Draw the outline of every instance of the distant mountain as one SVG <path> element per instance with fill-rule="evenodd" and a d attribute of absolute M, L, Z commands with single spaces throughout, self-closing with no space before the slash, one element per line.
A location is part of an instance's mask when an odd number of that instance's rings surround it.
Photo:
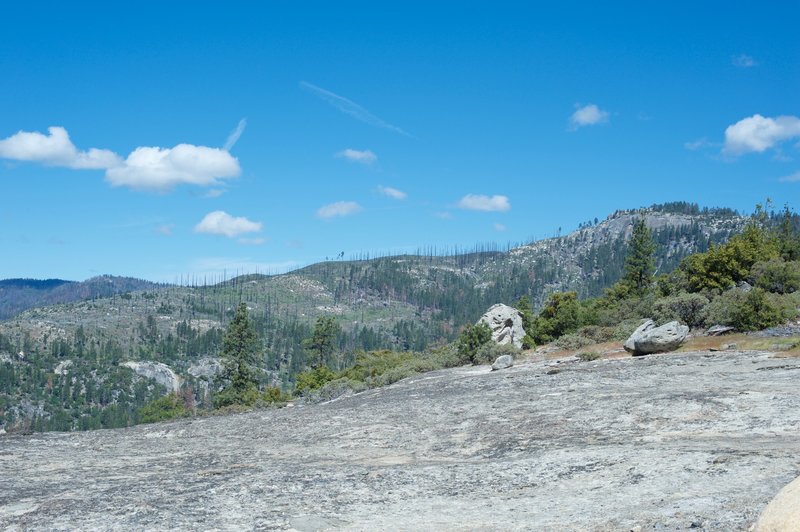
<path fill-rule="evenodd" d="M 617 211 L 604 220 L 584 223 L 574 232 L 503 251 L 490 246 L 444 256 L 434 253 L 322 262 L 280 276 L 245 275 L 211 286 L 193 287 L 155 284 L 129 278 L 101 277 L 81 283 L 63 283 L 46 288 L 16 280 L 0 290 L 18 290 L 24 304 L 7 295 L 5 308 L 28 309 L 0 324 L 0 428 L 27 420 L 38 430 L 126 426 L 136 421 L 136 408 L 166 391 L 161 385 L 121 364 L 128 361 L 165 363 L 201 402 L 209 398 L 223 331 L 239 301 L 246 302 L 263 344 L 262 381 L 289 387 L 307 360 L 301 341 L 310 335 L 315 318 L 322 315 L 335 315 L 343 328 L 338 343 L 344 353 L 339 365 L 350 364 L 355 350 L 386 348 L 415 351 L 455 338 L 461 326 L 475 321 L 494 302 L 511 304 L 524 294 L 538 307 L 554 291 L 576 290 L 582 298 L 598 295 L 622 276 L 628 237 L 635 220 L 643 216 L 657 243 L 657 266 L 660 272 L 671 271 L 686 255 L 706 250 L 712 242 L 723 242 L 743 227 L 747 219 L 728 209 L 703 209 L 688 203 L 671 203 L 642 209 Z"/>
<path fill-rule="evenodd" d="M 0 280 L 0 320 L 7 319 L 16 315 L 30 308 L 55 304 L 71 302 L 100 297 L 106 297 L 116 294 L 138 290 L 149 289 L 160 286 L 152 282 L 126 277 L 118 277 L 106 275 L 92 278 L 82 282 L 69 281 L 58 279 L 37 280 L 31 279 L 12 279 Z"/>

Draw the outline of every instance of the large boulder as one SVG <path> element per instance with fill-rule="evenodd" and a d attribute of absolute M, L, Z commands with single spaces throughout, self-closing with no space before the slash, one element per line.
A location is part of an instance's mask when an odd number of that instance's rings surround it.
<path fill-rule="evenodd" d="M 507 354 L 508 355 L 502 355 L 497 358 L 494 362 L 491 367 L 492 371 L 494 371 L 508 368 L 513 366 L 514 360 L 512 356 Z"/>
<path fill-rule="evenodd" d="M 503 345 L 510 344 L 518 348 L 522 348 L 522 341 L 526 333 L 522 324 L 522 316 L 518 310 L 505 304 L 494 304 L 478 321 L 478 323 L 486 323 L 490 328 L 492 332 L 492 340 L 499 345 Z"/>
<path fill-rule="evenodd" d="M 647 320 L 634 331 L 624 344 L 624 349 L 635 356 L 656 353 L 671 351 L 677 349 L 686 338 L 689 331 L 689 326 L 682 325 L 675 321 L 670 322 L 657 328 L 652 320 Z"/>
<path fill-rule="evenodd" d="M 162 363 L 145 361 L 141 362 L 133 361 L 128 361 L 119 365 L 132 369 L 137 374 L 143 377 L 155 380 L 159 384 L 165 387 L 169 392 L 177 392 L 180 390 L 181 380 L 170 367 Z"/>

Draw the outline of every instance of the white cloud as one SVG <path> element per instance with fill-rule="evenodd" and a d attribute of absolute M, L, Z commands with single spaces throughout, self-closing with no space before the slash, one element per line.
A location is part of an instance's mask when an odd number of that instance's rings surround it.
<path fill-rule="evenodd" d="M 580 127 L 599 124 L 607 122 L 610 114 L 606 111 L 602 110 L 595 104 L 590 104 L 583 106 L 576 105 L 576 110 L 571 116 L 569 120 L 572 129 L 576 129 Z"/>
<path fill-rule="evenodd" d="M 222 149 L 186 144 L 179 144 L 173 148 L 147 147 L 139 147 L 130 154 L 121 166 L 110 168 L 106 173 L 106 180 L 114 186 L 125 186 L 136 189 L 168 190 L 177 185 L 186 184 L 201 186 L 213 186 L 218 184 L 220 180 L 236 177 L 240 174 L 240 167 L 237 159 Z"/>
<path fill-rule="evenodd" d="M 367 165 L 370 165 L 377 160 L 376 154 L 369 150 L 358 150 L 349 148 L 336 153 L 336 157 L 345 159 L 349 161 Z"/>
<path fill-rule="evenodd" d="M 37 162 L 49 166 L 58 166 L 76 169 L 106 169 L 106 179 L 112 186 L 125 186 L 137 189 L 168 190 L 177 185 L 184 184 L 203 186 L 214 186 L 222 180 L 237 177 L 241 171 L 238 160 L 225 150 L 188 144 L 180 144 L 172 148 L 148 147 L 138 147 L 124 159 L 110 150 L 92 148 L 86 151 L 79 151 L 71 141 L 67 132 L 63 127 L 49 127 L 47 135 L 37 132 L 20 132 L 0 141 L 0 157 L 13 160 Z"/>
<path fill-rule="evenodd" d="M 508 197 L 501 195 L 495 195 L 491 196 L 482 195 L 468 194 L 458 201 L 458 207 L 463 209 L 490 212 L 502 212 L 510 210 L 511 206 Z"/>
<path fill-rule="evenodd" d="M 795 172 L 795 173 L 779 178 L 779 181 L 784 182 L 800 182 L 800 171 Z"/>
<path fill-rule="evenodd" d="M 751 152 L 763 152 L 775 146 L 781 142 L 796 137 L 800 137 L 800 118 L 793 116 L 779 116 L 775 118 L 765 117 L 759 114 L 745 118 L 726 128 L 725 133 L 725 143 L 723 151 L 732 154 L 741 154 Z"/>
<path fill-rule="evenodd" d="M 742 68 L 751 68 L 757 66 L 758 64 L 754 59 L 754 58 L 746 54 L 739 54 L 741 55 L 733 56 L 731 59 L 733 65 Z"/>
<path fill-rule="evenodd" d="M 318 217 L 326 219 L 338 216 L 346 216 L 360 212 L 362 208 L 358 203 L 350 201 L 341 201 L 326 205 L 318 209 L 317 214 Z"/>
<path fill-rule="evenodd" d="M 247 124 L 247 120 L 243 117 L 239 122 L 237 126 L 229 135 L 223 148 L 223 150 L 227 152 L 231 150 L 241 136 L 245 129 Z"/>
<path fill-rule="evenodd" d="M 300 81 L 300 88 L 306 90 L 329 103 L 340 111 L 353 117 L 358 120 L 373 126 L 393 131 L 406 136 L 412 136 L 400 128 L 391 124 L 372 114 L 368 110 L 356 103 L 344 97 L 304 81 Z"/>
<path fill-rule="evenodd" d="M 29 132 L 21 131 L 7 138 L 0 141 L 0 157 L 14 160 L 36 162 L 50 166 L 58 166 L 76 169 L 107 169 L 121 164 L 120 157 L 111 151 L 92 148 L 87 151 L 79 151 L 71 141 L 65 127 L 48 127 L 48 135 L 37 132 Z"/>
<path fill-rule="evenodd" d="M 447 220 L 449 220 L 453 218 L 452 214 L 450 212 L 446 211 L 445 211 L 434 212 L 434 216 L 440 219 Z"/>
<path fill-rule="evenodd" d="M 378 192 L 383 195 L 390 198 L 398 200 L 404 200 L 407 198 L 407 194 L 404 192 L 395 188 L 390 187 L 378 186 Z"/>
<path fill-rule="evenodd" d="M 232 238 L 246 233 L 259 232 L 262 230 L 262 223 L 251 221 L 244 217 L 234 217 L 223 211 L 215 211 L 208 214 L 195 226 L 194 231 L 200 233 L 223 235 Z"/>
<path fill-rule="evenodd" d="M 500 223 L 494 223 L 493 226 L 494 230 L 500 232 L 506 231 L 507 227 L 504 225 Z"/>

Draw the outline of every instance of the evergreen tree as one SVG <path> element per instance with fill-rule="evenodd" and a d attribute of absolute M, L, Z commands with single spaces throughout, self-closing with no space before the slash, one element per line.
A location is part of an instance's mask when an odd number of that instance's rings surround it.
<path fill-rule="evenodd" d="M 623 281 L 636 291 L 641 292 L 651 284 L 655 268 L 654 256 L 656 249 L 651 230 L 646 226 L 644 218 L 639 218 L 634 224 L 625 261 Z"/>
<path fill-rule="evenodd" d="M 526 333 L 522 341 L 522 349 L 530 349 L 536 346 L 533 336 L 534 318 L 532 308 L 529 297 L 526 295 L 522 295 L 514 306 L 520 313 L 522 320 L 522 326 Z"/>
<path fill-rule="evenodd" d="M 316 321 L 312 336 L 303 341 L 303 346 L 311 353 L 311 367 L 317 368 L 329 363 L 336 350 L 336 344 L 337 338 L 341 330 L 340 326 L 334 317 L 330 316 L 319 316 Z"/>
<path fill-rule="evenodd" d="M 246 404 L 250 402 L 249 397 L 256 390 L 257 380 L 252 366 L 257 362 L 259 353 L 258 340 L 245 303 L 240 303 L 231 322 L 224 335 L 222 352 L 221 356 L 223 360 L 224 370 L 222 375 L 227 384 L 217 400 L 218 407 L 230 404 Z"/>

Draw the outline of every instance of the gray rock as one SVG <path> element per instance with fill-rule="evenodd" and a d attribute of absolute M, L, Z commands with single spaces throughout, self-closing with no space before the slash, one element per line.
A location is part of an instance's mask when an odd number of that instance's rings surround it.
<path fill-rule="evenodd" d="M 137 374 L 143 377 L 155 380 L 159 384 L 165 387 L 169 392 L 178 392 L 180 389 L 181 380 L 170 367 L 162 363 L 154 362 L 147 362 L 127 361 L 120 365 L 130 368 Z"/>
<path fill-rule="evenodd" d="M 688 326 L 682 325 L 675 321 L 670 322 L 657 328 L 652 320 L 648 320 L 639 326 L 624 344 L 624 349 L 636 356 L 654 353 L 665 352 L 671 351 L 677 349 L 685 340 L 689 330 Z"/>
<path fill-rule="evenodd" d="M 729 332 L 735 331 L 735 327 L 724 325 L 714 325 L 705 332 L 709 336 L 719 336 Z"/>
<path fill-rule="evenodd" d="M 518 348 L 522 348 L 522 341 L 526 333 L 522 325 L 522 316 L 518 310 L 505 304 L 495 304 L 479 319 L 477 323 L 486 323 L 492 331 L 492 340 L 499 345 L 511 344 Z"/>
<path fill-rule="evenodd" d="M 510 355 L 500 355 L 494 362 L 491 367 L 492 371 L 504 369 L 508 368 L 513 366 L 514 358 Z"/>
<path fill-rule="evenodd" d="M 191 375 L 197 378 L 205 377 L 206 378 L 213 378 L 222 371 L 222 365 L 218 359 L 211 357 L 204 357 L 199 360 L 188 368 L 187 372 Z"/>
<path fill-rule="evenodd" d="M 70 368 L 73 364 L 72 360 L 68 359 L 61 362 L 54 368 L 53 372 L 58 375 L 64 375 L 68 374 Z"/>

